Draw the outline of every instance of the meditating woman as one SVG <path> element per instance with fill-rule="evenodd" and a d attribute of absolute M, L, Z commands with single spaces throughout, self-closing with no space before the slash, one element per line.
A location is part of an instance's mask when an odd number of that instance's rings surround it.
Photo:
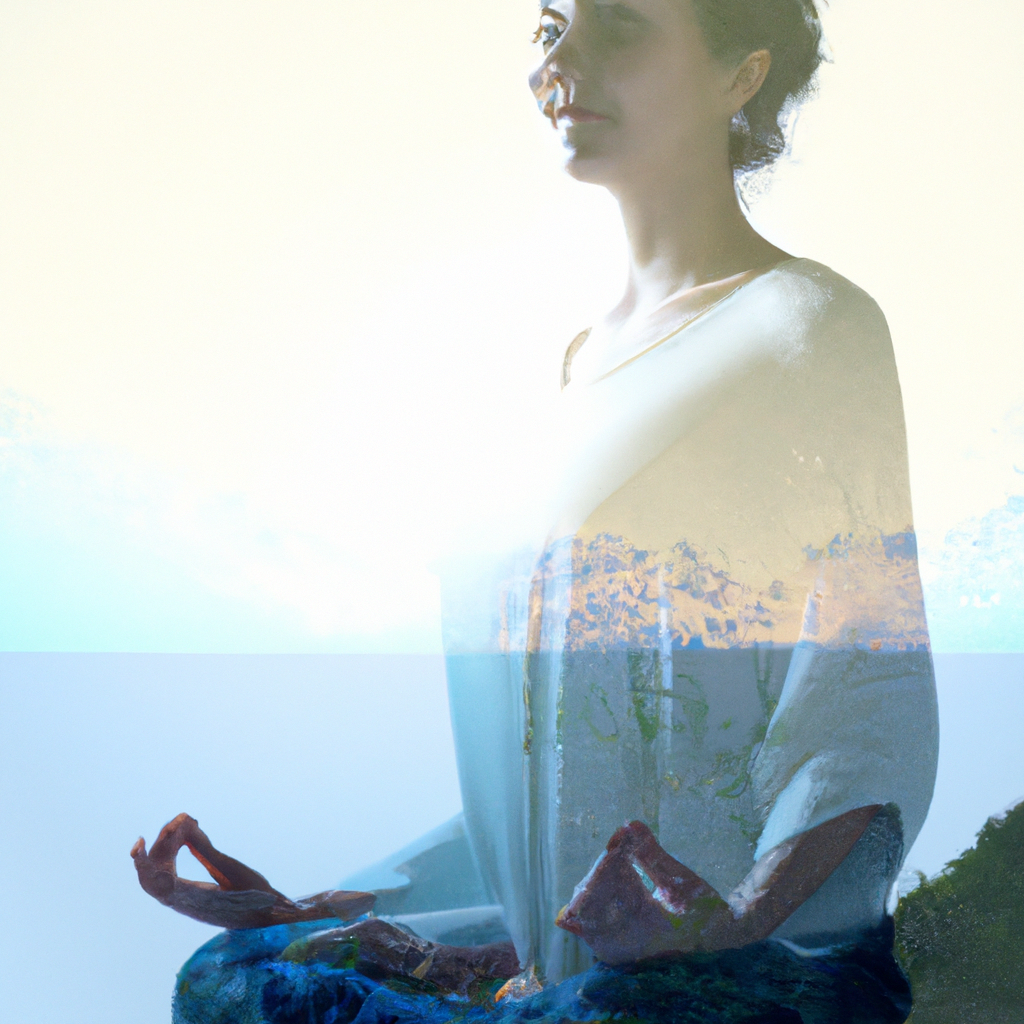
<path fill-rule="evenodd" d="M 264 965 L 263 1019 L 270 989 L 299 1008 L 301 985 L 324 985 L 326 964 L 382 979 L 358 1019 L 446 1020 L 457 1013 L 438 993 L 472 991 L 471 978 L 512 979 L 493 1001 L 472 1011 L 508 1018 L 590 1019 L 624 1013 L 647 1020 L 902 1021 L 909 1011 L 906 985 L 894 962 L 887 906 L 906 849 L 922 827 L 931 796 L 937 755 L 936 703 L 914 541 L 900 388 L 885 319 L 869 295 L 821 264 L 783 252 L 752 229 L 737 197 L 737 179 L 767 166 L 784 151 L 787 116 L 809 90 L 820 60 L 821 28 L 811 0 L 550 0 L 536 37 L 544 53 L 530 85 L 563 140 L 572 177 L 607 187 L 622 207 L 630 268 L 622 301 L 569 345 L 562 368 L 559 421 L 508 498 L 522 503 L 517 537 L 494 537 L 494 553 L 443 579 L 447 667 L 468 842 L 485 903 L 500 905 L 512 943 L 460 950 L 408 938 L 379 920 L 307 937 L 281 955 L 284 939 L 260 938 L 264 961 L 288 961 L 290 974 Z M 193 1020 L 227 985 L 227 969 L 250 972 L 234 991 L 259 989 L 252 954 L 220 947 L 186 966 L 179 989 L 178 1020 Z M 320 914 L 322 907 L 362 904 L 358 895 L 292 903 L 267 887 L 262 914 Z M 389 995 L 388 977 L 436 986 L 431 999 Z M 341 970 L 331 1005 L 352 1007 L 359 984 Z M 319 970 L 300 979 L 295 964 L 316 962 Z M 143 846 L 136 862 L 155 878 Z"/>
<path fill-rule="evenodd" d="M 783 149 L 785 116 L 807 91 L 820 58 L 820 24 L 810 0 L 553 0 L 543 9 L 538 37 L 545 55 L 530 84 L 564 142 L 571 176 L 609 188 L 621 207 L 629 248 L 629 275 L 621 302 L 568 347 L 562 371 L 563 430 L 555 440 L 551 495 L 524 479 L 515 488 L 539 516 L 537 539 L 478 577 L 450 583 L 446 627 L 450 691 L 468 833 L 482 871 L 502 906 L 521 961 L 547 983 L 584 970 L 593 958 L 619 963 L 668 949 L 726 948 L 773 936 L 806 950 L 854 940 L 880 927 L 903 853 L 921 829 L 931 796 L 937 752 L 936 708 L 912 525 L 904 425 L 895 363 L 885 320 L 871 297 L 823 265 L 783 252 L 752 229 L 737 200 L 736 177 L 770 163 Z M 598 869 L 560 919 L 577 886 L 618 827 L 633 819 L 649 827 L 663 849 L 727 900 L 688 909 L 683 882 L 677 897 L 634 858 L 634 878 L 666 912 L 667 931 L 614 911 L 618 889 Z"/>

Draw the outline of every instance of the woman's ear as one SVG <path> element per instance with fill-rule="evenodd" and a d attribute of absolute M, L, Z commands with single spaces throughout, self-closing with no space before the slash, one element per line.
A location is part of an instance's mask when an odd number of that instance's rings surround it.
<path fill-rule="evenodd" d="M 771 55 L 768 50 L 762 49 L 749 54 L 734 73 L 728 94 L 731 101 L 731 114 L 737 114 L 757 92 L 767 77 L 771 64 Z"/>

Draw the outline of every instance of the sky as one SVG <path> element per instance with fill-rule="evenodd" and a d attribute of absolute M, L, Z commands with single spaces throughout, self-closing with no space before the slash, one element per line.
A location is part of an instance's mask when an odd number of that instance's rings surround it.
<path fill-rule="evenodd" d="M 424 0 L 402 0 L 401 14 L 345 0 L 181 2 L 5 0 L 0 4 L 0 578 L 0 649 L 14 651 L 438 651 L 437 555 L 477 521 L 488 488 L 513 485 L 521 472 L 502 439 L 526 434 L 553 392 L 565 343 L 616 301 L 625 270 L 620 226 L 608 195 L 565 178 L 558 145 L 525 87 L 535 10 L 529 1 L 477 0 L 470 13 Z M 750 212 L 776 244 L 834 267 L 878 299 L 892 327 L 907 414 L 916 519 L 935 650 L 1024 650 L 1024 386 L 1018 254 L 1024 199 L 1010 185 L 1024 142 L 1009 126 L 1021 99 L 1014 54 L 1024 15 L 1016 0 L 992 0 L 981 19 L 969 5 L 888 0 L 834 0 L 825 16 L 833 59 L 795 127 L 793 152 Z"/>

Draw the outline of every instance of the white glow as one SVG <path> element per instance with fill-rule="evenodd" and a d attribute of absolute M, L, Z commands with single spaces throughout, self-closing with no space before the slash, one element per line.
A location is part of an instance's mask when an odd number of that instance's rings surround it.
<path fill-rule="evenodd" d="M 401 18 L 354 0 L 58 3 L 37 0 L 0 11 L 0 353 L 7 410 L 23 411 L 6 430 L 0 500 L 11 522 L 45 523 L 59 542 L 94 555 L 63 588 L 90 593 L 121 542 L 134 544 L 235 611 L 287 623 L 288 641 L 252 627 L 198 635 L 118 632 L 93 608 L 89 622 L 73 599 L 30 635 L 11 626 L 0 647 L 132 646 L 183 649 L 434 649 L 437 609 L 428 567 L 439 549 L 465 535 L 500 486 L 521 486 L 522 466 L 503 463 L 509 438 L 526 434 L 535 409 L 555 390 L 564 345 L 617 297 L 623 262 L 615 210 L 605 194 L 562 177 L 557 144 L 525 88 L 535 8 L 529 1 L 475 3 L 471 18 L 428 0 L 403 0 Z M 919 532 L 933 550 L 961 520 L 985 515 L 1023 485 L 1024 435 L 1012 425 L 1024 373 L 1016 290 L 1023 202 L 1009 183 L 1023 143 L 1009 126 L 1020 90 L 1013 58 L 1024 15 L 1015 0 L 993 0 L 982 19 L 967 5 L 835 0 L 826 19 L 836 63 L 823 71 L 821 95 L 800 116 L 793 155 L 753 214 L 773 240 L 849 275 L 879 300 L 893 329 L 907 409 Z M 136 569 L 172 608 L 186 603 L 157 566 Z M 48 609 L 47 569 L 26 554 L 18 564 Z"/>

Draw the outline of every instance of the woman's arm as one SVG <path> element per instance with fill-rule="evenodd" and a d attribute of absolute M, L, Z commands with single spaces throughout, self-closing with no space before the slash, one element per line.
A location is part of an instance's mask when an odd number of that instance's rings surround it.
<path fill-rule="evenodd" d="M 193 817 L 183 813 L 164 826 L 149 852 L 141 836 L 131 849 L 141 888 L 155 899 L 174 910 L 199 921 L 227 929 L 256 928 L 333 918 L 352 920 L 371 910 L 377 897 L 369 892 L 330 890 L 297 900 L 291 900 L 272 887 L 260 873 L 215 848 Z M 183 846 L 187 847 L 215 880 L 212 884 L 180 878 L 176 871 L 176 856 Z"/>
<path fill-rule="evenodd" d="M 765 939 L 811 896 L 843 862 L 882 808 L 880 804 L 857 808 L 791 838 L 766 852 L 739 886 L 724 899 L 713 888 L 662 849 L 648 827 L 637 821 L 619 830 L 559 916 L 556 924 L 582 938 L 601 961 L 612 964 L 632 962 L 661 953 L 734 948 Z"/>
<path fill-rule="evenodd" d="M 557 922 L 582 938 L 606 963 L 628 962 L 661 952 L 738 947 L 767 938 L 779 929 L 795 938 L 848 934 L 882 921 L 887 893 L 899 866 L 904 840 L 913 841 L 925 817 L 934 778 L 937 728 L 934 689 L 912 543 L 883 537 L 875 543 L 844 545 L 822 555 L 801 638 L 794 651 L 780 699 L 751 771 L 755 803 L 762 824 L 753 870 L 725 898 L 660 847 L 649 829 L 638 822 L 618 831 Z"/>

